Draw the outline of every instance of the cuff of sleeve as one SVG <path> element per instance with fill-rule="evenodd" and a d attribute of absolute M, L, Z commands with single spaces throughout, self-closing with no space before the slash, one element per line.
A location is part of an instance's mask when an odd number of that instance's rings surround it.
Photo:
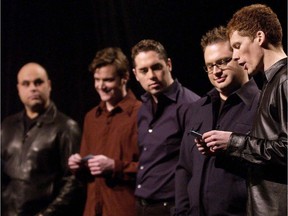
<path fill-rule="evenodd" d="M 114 174 L 115 175 L 119 174 L 117 173 L 122 173 L 123 168 L 123 164 L 122 161 L 118 160 L 113 160 L 115 161 Z"/>
<path fill-rule="evenodd" d="M 246 136 L 242 134 L 234 133 L 232 133 L 229 140 L 227 148 L 227 154 L 233 156 L 240 157 L 244 148 L 245 144 Z"/>

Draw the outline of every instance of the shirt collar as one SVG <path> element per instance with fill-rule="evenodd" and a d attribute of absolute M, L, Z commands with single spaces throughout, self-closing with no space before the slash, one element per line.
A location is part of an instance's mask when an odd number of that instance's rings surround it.
<path fill-rule="evenodd" d="M 256 94 L 255 93 L 255 92 L 259 92 L 259 90 L 254 79 L 252 77 L 249 81 L 242 86 L 229 96 L 227 100 L 232 97 L 238 96 L 236 97 L 240 98 L 247 106 L 252 106 L 253 101 Z M 220 96 L 218 91 L 214 88 L 212 90 L 207 93 L 207 99 L 203 104 L 207 103 L 210 101 L 214 102 L 218 100 L 219 100 Z"/>
<path fill-rule="evenodd" d="M 282 66 L 287 65 L 287 58 L 287 57 L 280 60 L 274 64 L 268 69 L 265 72 L 265 74 L 264 72 L 267 82 L 270 82 L 272 79 Z"/>
<path fill-rule="evenodd" d="M 96 117 L 100 116 L 103 112 L 111 113 L 112 114 L 116 112 L 123 111 L 124 111 L 130 116 L 133 111 L 133 106 L 135 102 L 136 97 L 135 96 L 131 90 L 128 90 L 127 93 L 127 95 L 116 105 L 114 109 L 109 112 L 108 111 L 106 107 L 106 106 L 105 102 L 101 101 L 99 105 L 96 109 Z"/>
<path fill-rule="evenodd" d="M 162 96 L 164 96 L 172 101 L 177 101 L 178 92 L 179 92 L 181 85 L 176 78 L 173 83 L 169 86 L 162 92 L 161 93 Z M 146 102 L 152 97 L 151 94 L 146 92 L 145 94 L 141 96 L 142 101 L 145 102 Z"/>
<path fill-rule="evenodd" d="M 207 97 L 207 99 L 203 104 L 209 103 L 210 101 L 214 102 L 220 99 L 220 97 L 219 92 L 215 89 L 217 88 L 213 88 L 213 89 L 206 93 Z"/>
<path fill-rule="evenodd" d="M 57 109 L 53 101 L 50 101 L 50 103 L 44 112 L 37 117 L 36 123 L 37 125 L 41 125 L 42 123 L 46 123 L 53 122 L 55 118 L 57 113 Z M 19 119 L 19 121 L 23 121 L 22 120 L 26 114 L 26 111 L 24 110 L 20 113 L 18 121 Z"/>
<path fill-rule="evenodd" d="M 252 78 L 247 82 L 242 86 L 242 87 L 235 91 L 235 95 L 236 93 L 240 99 L 248 106 L 252 106 L 253 101 L 256 94 L 256 92 L 260 92 L 254 79 Z"/>

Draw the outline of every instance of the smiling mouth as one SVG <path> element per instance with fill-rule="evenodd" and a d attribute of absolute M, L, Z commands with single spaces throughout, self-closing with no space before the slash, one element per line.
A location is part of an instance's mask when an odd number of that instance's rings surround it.
<path fill-rule="evenodd" d="M 102 90 L 103 93 L 110 93 L 111 91 L 111 89 L 105 89 L 107 90 Z"/>
<path fill-rule="evenodd" d="M 159 86 L 159 83 L 153 83 L 148 85 L 150 86 L 148 87 L 152 87 Z"/>
<path fill-rule="evenodd" d="M 218 83 L 224 82 L 226 79 L 226 77 L 220 77 L 214 80 Z"/>

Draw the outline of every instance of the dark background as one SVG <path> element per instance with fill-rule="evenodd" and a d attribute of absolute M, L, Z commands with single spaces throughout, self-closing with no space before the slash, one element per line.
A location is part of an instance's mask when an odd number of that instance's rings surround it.
<path fill-rule="evenodd" d="M 20 111 L 23 107 L 19 100 L 16 88 L 16 75 L 23 64 L 32 61 L 42 64 L 47 70 L 52 81 L 52 97 L 59 109 L 76 120 L 82 125 L 85 113 L 99 102 L 99 98 L 94 88 L 92 76 L 88 71 L 88 66 L 97 51 L 108 46 L 119 46 L 130 59 L 130 48 L 140 40 L 149 38 L 158 40 L 164 45 L 173 64 L 173 76 L 179 80 L 183 85 L 201 95 L 211 89 L 206 73 L 202 70 L 203 56 L 200 46 L 200 39 L 205 32 L 218 25 L 226 25 L 234 12 L 244 6 L 254 3 L 264 3 L 268 5 L 277 13 L 283 28 L 283 42 L 284 48 L 287 54 L 287 0 L 268 0 L 264 1 L 242 0 L 112 0 L 2 0 L 1 15 L 1 120 L 8 115 Z M 132 73 L 130 85 L 138 98 L 144 92 L 135 80 Z"/>

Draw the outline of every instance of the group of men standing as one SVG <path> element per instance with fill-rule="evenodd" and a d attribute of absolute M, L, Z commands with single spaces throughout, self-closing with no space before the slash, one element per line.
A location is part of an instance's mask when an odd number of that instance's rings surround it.
<path fill-rule="evenodd" d="M 86 113 L 82 134 L 75 121 L 58 111 L 55 105 L 50 98 L 51 82 L 45 69 L 37 63 L 28 63 L 21 68 L 18 74 L 18 92 L 25 109 L 21 113 L 8 117 L 3 121 L 1 129 L 2 211 L 3 216 L 60 215 L 110 216 L 134 216 L 239 215 L 287 215 L 287 106 L 288 102 L 287 57 L 283 50 L 281 25 L 275 13 L 266 5 L 254 4 L 243 8 L 236 12 L 226 27 L 220 26 L 208 31 L 201 40 L 205 64 L 204 68 L 210 81 L 214 88 L 201 98 L 195 93 L 181 85 L 179 81 L 172 76 L 172 62 L 162 44 L 155 40 L 145 39 L 136 44 L 131 50 L 134 76 L 146 92 L 139 101 L 127 86 L 130 76 L 129 60 L 118 47 L 109 47 L 98 51 L 89 68 L 94 78 L 94 86 L 101 99 L 101 103 Z M 260 91 L 252 76 L 259 72 L 262 73 L 264 81 Z M 201 134 L 195 137 L 193 130 Z"/>

